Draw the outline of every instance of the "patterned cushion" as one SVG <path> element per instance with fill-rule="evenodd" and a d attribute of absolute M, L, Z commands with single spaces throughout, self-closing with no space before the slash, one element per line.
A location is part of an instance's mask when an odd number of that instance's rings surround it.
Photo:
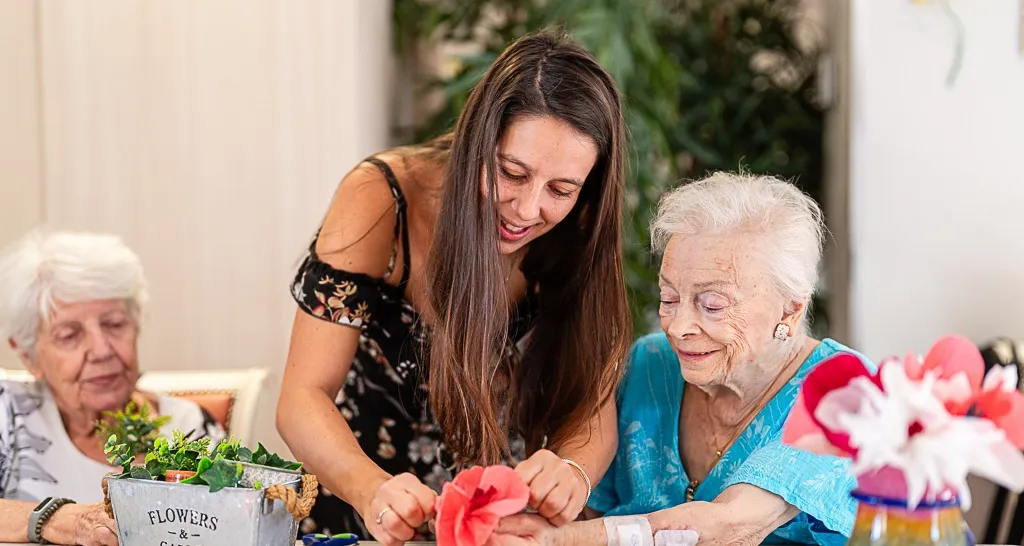
<path fill-rule="evenodd" d="M 192 401 L 208 412 L 224 430 L 226 434 L 231 434 L 230 423 L 238 391 L 232 390 L 200 390 L 198 391 L 180 391 L 168 393 L 172 396 L 178 397 Z"/>

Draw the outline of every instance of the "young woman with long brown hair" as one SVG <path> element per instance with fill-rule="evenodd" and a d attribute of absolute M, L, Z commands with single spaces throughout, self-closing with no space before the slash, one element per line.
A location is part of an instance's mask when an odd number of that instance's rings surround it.
<path fill-rule="evenodd" d="M 611 78 L 586 50 L 551 32 L 518 39 L 494 63 L 470 96 L 452 134 L 423 145 L 396 149 L 370 158 L 345 177 L 292 287 L 298 305 L 277 414 L 278 429 L 298 459 L 319 477 L 325 488 L 302 532 L 320 529 L 369 533 L 384 544 L 399 544 L 416 536 L 433 516 L 434 493 L 456 466 L 520 461 L 515 468 L 531 488 L 531 506 L 557 526 L 576 518 L 613 457 L 617 440 L 613 395 L 631 332 L 622 271 L 620 229 L 624 180 L 624 128 L 619 95 Z"/>

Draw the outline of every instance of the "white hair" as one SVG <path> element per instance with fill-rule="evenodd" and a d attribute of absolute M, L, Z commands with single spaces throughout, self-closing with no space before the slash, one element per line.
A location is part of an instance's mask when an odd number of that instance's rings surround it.
<path fill-rule="evenodd" d="M 721 234 L 737 230 L 746 230 L 765 235 L 763 251 L 767 257 L 769 272 L 781 294 L 791 301 L 808 301 L 814 293 L 818 280 L 818 271 L 825 228 L 821 209 L 815 201 L 792 184 L 774 177 L 720 172 L 701 180 L 682 185 L 663 196 L 651 225 L 652 243 L 657 252 L 662 252 L 673 235 Z"/>
<path fill-rule="evenodd" d="M 5 250 L 0 260 L 0 334 L 14 341 L 19 352 L 33 358 L 40 325 L 48 323 L 56 301 L 71 303 L 110 299 L 124 300 L 131 319 L 138 325 L 141 309 L 147 297 L 146 283 L 139 257 L 117 237 L 112 235 L 85 233 L 33 231 Z"/>

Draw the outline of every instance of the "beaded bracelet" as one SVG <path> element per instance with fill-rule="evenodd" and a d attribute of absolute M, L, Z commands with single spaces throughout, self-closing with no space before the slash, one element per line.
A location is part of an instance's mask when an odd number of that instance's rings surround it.
<path fill-rule="evenodd" d="M 72 499 L 48 497 L 41 502 L 30 514 L 27 536 L 30 542 L 42 544 L 50 544 L 42 536 L 43 527 L 52 516 L 63 506 L 67 504 L 75 504 Z"/>

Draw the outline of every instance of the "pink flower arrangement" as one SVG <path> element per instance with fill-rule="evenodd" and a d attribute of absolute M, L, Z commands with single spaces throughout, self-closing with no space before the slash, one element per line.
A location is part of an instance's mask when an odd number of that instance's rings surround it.
<path fill-rule="evenodd" d="M 883 360 L 874 374 L 857 356 L 843 353 L 826 360 L 809 373 L 802 386 L 801 393 L 786 424 L 783 441 L 789 445 L 814 452 L 849 457 L 862 493 L 904 499 L 911 508 L 923 501 L 947 500 L 958 496 L 965 510 L 971 503 L 966 478 L 972 472 L 1018 492 L 1024 489 L 1024 402 L 1015 367 L 996 366 L 985 375 L 983 357 L 971 341 L 955 335 L 940 339 L 922 359 L 913 354 Z"/>
<path fill-rule="evenodd" d="M 452 482 L 445 484 L 435 502 L 436 518 L 436 532 L 438 544 L 461 546 L 482 546 L 487 542 L 501 518 L 515 514 L 526 508 L 530 492 L 529 488 L 514 470 L 505 466 L 477 467 L 462 470 Z"/>

